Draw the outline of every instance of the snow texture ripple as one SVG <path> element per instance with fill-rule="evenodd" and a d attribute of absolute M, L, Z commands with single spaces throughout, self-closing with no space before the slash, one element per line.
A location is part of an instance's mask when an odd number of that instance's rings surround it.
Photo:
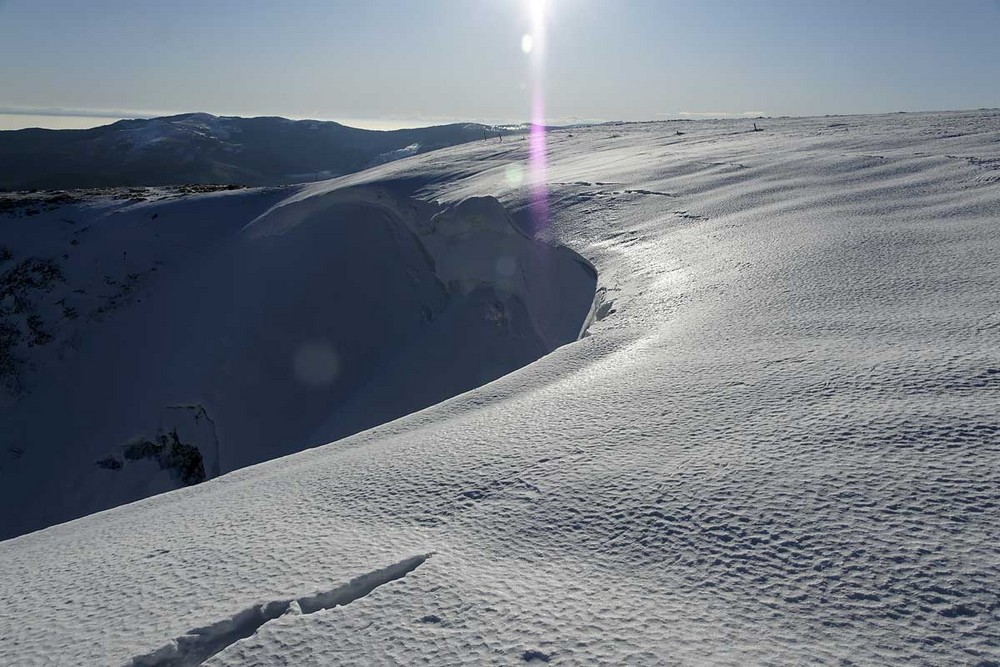
<path fill-rule="evenodd" d="M 594 264 L 600 284 L 587 335 L 510 374 L 445 402 L 331 444 L 0 543 L 0 663 L 23 665 L 122 664 L 239 611 L 352 580 L 411 554 L 436 553 L 416 570 L 346 605 L 305 615 L 283 614 L 206 660 L 206 665 L 454 664 L 805 664 L 994 665 L 1000 660 L 1000 224 L 1000 112 L 757 120 L 759 133 L 740 121 L 633 124 L 555 131 L 547 137 L 550 221 L 538 238 L 564 243 Z M 366 184 L 446 206 L 476 196 L 494 195 L 529 230 L 530 194 L 520 174 L 527 162 L 527 142 L 467 145 L 411 158 L 302 190 L 304 199 Z"/>

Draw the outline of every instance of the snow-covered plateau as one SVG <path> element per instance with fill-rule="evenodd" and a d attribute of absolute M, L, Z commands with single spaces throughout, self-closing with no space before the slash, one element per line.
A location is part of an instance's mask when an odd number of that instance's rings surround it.
<path fill-rule="evenodd" d="M 0 419 L 0 597 L 0 665 L 663 664 L 1000 665 L 1000 110 L 973 112 L 755 120 L 701 121 L 606 125 L 548 131 L 542 158 L 538 138 L 470 143 L 406 158 L 345 177 L 303 186 L 185 194 L 167 188 L 115 193 L 36 194 L 0 213 L 3 400 Z"/>

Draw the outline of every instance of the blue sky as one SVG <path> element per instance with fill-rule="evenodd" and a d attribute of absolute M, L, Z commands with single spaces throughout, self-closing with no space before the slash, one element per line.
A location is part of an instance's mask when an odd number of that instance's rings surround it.
<path fill-rule="evenodd" d="M 531 29 L 529 0 L 208 0 L 0 0 L 0 107 L 9 125 L 40 114 L 119 116 L 191 111 L 351 120 L 371 126 L 413 125 L 456 120 L 525 121 L 531 113 L 530 57 L 521 51 L 521 37 Z M 548 0 L 544 79 L 545 114 L 551 120 L 638 120 L 701 114 L 806 115 L 1000 107 L 1000 0 L 842 0 L 823 2 L 811 0 Z"/>

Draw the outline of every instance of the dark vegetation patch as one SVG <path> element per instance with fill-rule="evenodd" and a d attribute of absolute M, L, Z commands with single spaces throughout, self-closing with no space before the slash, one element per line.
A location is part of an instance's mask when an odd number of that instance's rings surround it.
<path fill-rule="evenodd" d="M 80 201 L 79 196 L 62 191 L 39 192 L 34 190 L 10 193 L 0 193 L 0 214 L 16 217 L 24 217 L 36 215 L 42 212 L 49 212 L 57 209 L 62 206 Z"/>
<path fill-rule="evenodd" d="M 115 456 L 109 456 L 95 462 L 97 466 L 104 469 L 115 470 L 121 469 L 123 466 L 123 462 Z"/>
<path fill-rule="evenodd" d="M 122 456 L 125 462 L 148 460 L 156 461 L 161 469 L 169 471 L 172 477 L 187 487 L 205 481 L 206 477 L 203 456 L 197 447 L 182 442 L 175 428 L 168 433 L 159 433 L 154 439 L 139 438 L 124 446 Z M 122 462 L 116 467 L 110 467 L 102 463 L 117 457 L 111 456 L 95 463 L 101 467 L 116 470 L 125 466 Z"/>
<path fill-rule="evenodd" d="M 48 258 L 30 257 L 15 264 L 0 274 L 0 386 L 12 392 L 20 390 L 19 371 L 22 361 L 17 355 L 16 348 L 23 343 L 29 346 L 40 346 L 51 342 L 53 338 L 37 309 L 39 300 L 58 283 L 64 281 L 63 271 L 56 262 Z M 0 246 L 0 270 L 14 261 L 13 253 L 6 246 Z"/>
<path fill-rule="evenodd" d="M 168 189 L 177 194 L 191 194 L 208 193 L 220 191 L 230 191 L 234 190 L 245 189 L 246 185 L 232 184 L 186 184 L 182 185 L 170 186 Z"/>

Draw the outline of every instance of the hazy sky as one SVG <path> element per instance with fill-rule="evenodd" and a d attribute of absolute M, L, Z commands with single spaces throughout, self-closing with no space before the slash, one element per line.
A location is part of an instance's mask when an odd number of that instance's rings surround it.
<path fill-rule="evenodd" d="M 376 127 L 464 120 L 511 122 L 530 118 L 529 56 L 522 52 L 522 36 L 532 28 L 527 0 L 0 0 L 0 126 L 101 124 L 103 118 L 188 111 L 333 119 Z M 543 64 L 545 112 L 550 121 L 650 119 L 705 113 L 792 115 L 1000 107 L 1000 0 L 728 0 L 547 0 L 548 32 Z"/>

